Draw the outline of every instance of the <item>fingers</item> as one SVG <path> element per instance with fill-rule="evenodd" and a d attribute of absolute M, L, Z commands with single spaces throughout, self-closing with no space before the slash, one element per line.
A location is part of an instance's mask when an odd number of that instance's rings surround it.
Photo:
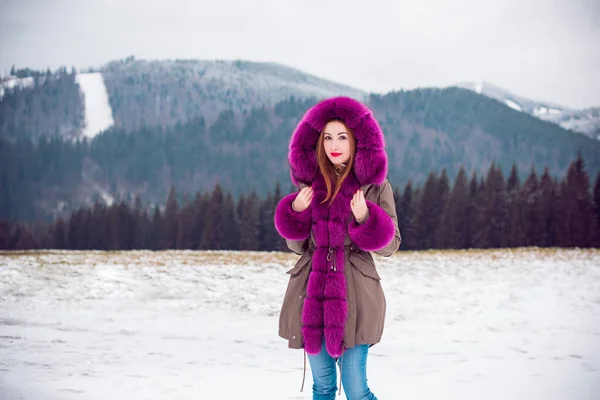
<path fill-rule="evenodd" d="M 357 190 L 354 194 L 351 200 L 351 210 L 354 211 L 364 202 L 364 197 L 362 193 L 362 190 Z"/>
<path fill-rule="evenodd" d="M 311 187 L 304 187 L 299 193 L 297 197 L 298 198 L 300 202 L 307 206 L 309 205 L 313 197 L 313 192 Z"/>
<path fill-rule="evenodd" d="M 356 205 L 362 202 L 365 202 L 364 194 L 362 190 L 358 190 L 353 196 L 352 201 L 351 199 L 351 204 Z"/>

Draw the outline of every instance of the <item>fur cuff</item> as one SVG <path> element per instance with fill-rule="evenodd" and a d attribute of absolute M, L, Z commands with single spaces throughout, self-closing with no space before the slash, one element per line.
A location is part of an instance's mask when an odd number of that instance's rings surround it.
<path fill-rule="evenodd" d="M 360 224 L 353 220 L 348 227 L 349 236 L 356 246 L 365 251 L 376 251 L 388 245 L 394 237 L 395 233 L 395 226 L 391 217 L 379 206 L 373 202 L 367 201 L 367 205 L 369 210 L 369 215 L 365 222 Z"/>
<path fill-rule="evenodd" d="M 310 205 L 304 212 L 298 212 L 292 209 L 292 204 L 299 193 L 292 193 L 292 194 L 285 196 L 279 203 L 276 209 L 274 218 L 275 226 L 280 235 L 286 239 L 295 240 L 302 240 L 309 237 L 311 228 L 311 209 Z"/>

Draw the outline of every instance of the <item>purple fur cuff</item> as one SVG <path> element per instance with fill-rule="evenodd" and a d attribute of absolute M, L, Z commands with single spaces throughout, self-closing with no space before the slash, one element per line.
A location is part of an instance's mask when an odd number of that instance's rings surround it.
<path fill-rule="evenodd" d="M 355 220 L 351 222 L 348 228 L 349 237 L 359 248 L 365 251 L 375 251 L 385 247 L 393 240 L 395 233 L 395 226 L 391 217 L 379 206 L 373 202 L 367 201 L 367 205 L 369 210 L 369 216 L 363 223 L 359 224 Z"/>
<path fill-rule="evenodd" d="M 276 209 L 274 218 L 275 226 L 280 235 L 286 239 L 295 240 L 302 240 L 309 237 L 311 228 L 311 209 L 310 205 L 304 212 L 298 212 L 292 209 L 292 204 L 298 194 L 299 193 L 293 193 L 281 199 Z"/>

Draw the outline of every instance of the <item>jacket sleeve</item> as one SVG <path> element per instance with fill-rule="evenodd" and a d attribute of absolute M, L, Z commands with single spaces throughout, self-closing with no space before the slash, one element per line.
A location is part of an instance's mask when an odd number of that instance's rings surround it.
<path fill-rule="evenodd" d="M 349 235 L 351 240 L 361 249 L 365 251 L 371 251 L 383 256 L 390 256 L 399 248 L 401 241 L 394 201 L 393 192 L 390 184 L 387 180 L 381 185 L 377 204 L 371 201 L 367 201 L 368 212 L 366 217 L 359 222 L 353 220 L 349 226 Z"/>
<path fill-rule="evenodd" d="M 307 239 L 299 240 L 294 240 L 286 239 L 286 243 L 288 248 L 295 253 L 299 255 L 303 254 L 307 251 L 308 247 L 309 238 L 305 238 Z"/>
<path fill-rule="evenodd" d="M 299 212 L 295 211 L 292 207 L 292 204 L 299 192 L 292 193 L 282 198 L 275 211 L 274 221 L 276 229 L 282 237 L 289 240 L 302 241 L 310 236 L 312 217 L 311 213 L 312 207 L 309 206 L 306 210 Z"/>

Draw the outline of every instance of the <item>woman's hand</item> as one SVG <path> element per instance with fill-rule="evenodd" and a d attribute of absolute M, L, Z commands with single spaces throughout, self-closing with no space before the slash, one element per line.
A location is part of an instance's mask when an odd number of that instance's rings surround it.
<path fill-rule="evenodd" d="M 350 206 L 356 220 L 361 221 L 366 215 L 368 211 L 364 195 L 362 190 L 358 190 L 354 195 L 351 201 Z"/>
<path fill-rule="evenodd" d="M 313 197 L 313 189 L 309 186 L 303 188 L 299 193 L 293 202 L 292 207 L 295 211 L 300 212 L 304 211 L 309 207 Z"/>

